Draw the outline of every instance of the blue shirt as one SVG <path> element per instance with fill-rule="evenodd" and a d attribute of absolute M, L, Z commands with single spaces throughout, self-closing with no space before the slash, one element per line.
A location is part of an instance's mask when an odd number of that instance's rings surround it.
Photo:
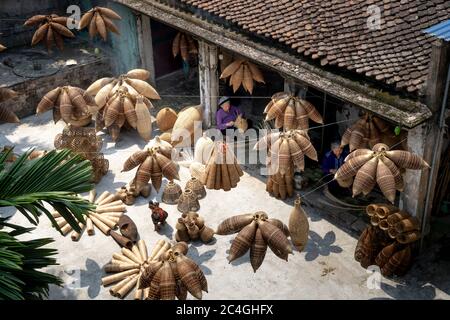
<path fill-rule="evenodd" d="M 330 174 L 330 170 L 332 169 L 336 169 L 337 170 L 343 164 L 348 152 L 344 149 L 341 154 L 339 158 L 337 158 L 335 154 L 330 150 L 330 151 L 326 153 L 322 161 L 322 171 L 326 174 Z"/>

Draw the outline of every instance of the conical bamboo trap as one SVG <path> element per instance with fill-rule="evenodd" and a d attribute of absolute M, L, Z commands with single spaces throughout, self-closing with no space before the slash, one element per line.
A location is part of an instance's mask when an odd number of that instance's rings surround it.
<path fill-rule="evenodd" d="M 172 129 L 178 117 L 176 111 L 169 107 L 164 107 L 157 113 L 156 118 L 156 122 L 158 127 L 162 132 L 166 132 Z"/>
<path fill-rule="evenodd" d="M 184 61 L 188 61 L 189 60 L 189 56 L 194 56 L 195 58 L 198 54 L 198 50 L 196 42 L 191 36 L 185 33 L 179 32 L 178 32 L 173 41 L 172 46 L 172 51 L 173 57 L 176 57 L 179 53 Z"/>
<path fill-rule="evenodd" d="M 0 121 L 11 123 L 20 123 L 20 121 L 16 114 L 10 110 L 6 106 L 0 105 Z M 0 88 L 0 103 L 14 98 L 18 96 L 17 92 L 7 88 Z"/>
<path fill-rule="evenodd" d="M 109 31 L 120 35 L 119 30 L 112 20 L 121 20 L 121 18 L 116 12 L 111 9 L 104 7 L 98 7 L 98 6 L 91 9 L 83 15 L 80 20 L 78 28 L 81 30 L 88 27 L 88 31 L 91 39 L 95 37 L 98 33 L 105 42 L 107 39 L 107 31 Z"/>
<path fill-rule="evenodd" d="M 200 240 L 204 243 L 209 243 L 213 238 L 214 234 L 214 230 L 206 225 L 204 220 L 198 213 L 190 211 L 182 214 L 181 218 L 177 219 L 175 237 L 176 241 L 181 242 L 179 241 L 187 242 L 191 241 Z"/>
<path fill-rule="evenodd" d="M 214 147 L 214 149 L 209 159 L 203 176 L 200 180 L 202 184 L 206 186 L 206 188 L 211 189 L 228 191 L 236 187 L 238 182 L 240 181 L 240 177 L 243 176 L 243 172 L 233 152 L 225 142 L 217 142 Z"/>
<path fill-rule="evenodd" d="M 305 155 L 312 160 L 317 161 L 317 153 L 306 131 L 302 130 L 291 130 L 286 132 L 272 132 L 260 139 L 254 147 L 255 150 L 267 150 L 267 166 L 269 170 L 269 174 L 266 185 L 266 190 L 275 197 L 283 199 L 293 196 L 294 192 L 294 170 L 303 171 L 305 167 Z"/>
<path fill-rule="evenodd" d="M 420 238 L 419 225 L 419 221 L 407 213 L 391 205 L 385 204 L 372 204 L 366 207 L 366 212 L 370 218 L 372 226 L 367 227 L 360 236 L 355 251 L 355 259 L 365 268 L 371 265 L 376 265 L 380 267 L 381 272 L 384 276 L 399 275 L 404 275 L 410 267 L 412 262 L 412 249 L 411 244 Z"/>
<path fill-rule="evenodd" d="M 229 77 L 229 83 L 232 87 L 234 92 L 236 92 L 242 84 L 244 90 L 252 94 L 254 87 L 254 81 L 262 83 L 265 83 L 264 78 L 262 73 L 256 65 L 249 61 L 244 59 L 236 59 L 225 68 L 220 76 L 220 79 L 225 79 Z"/>
<path fill-rule="evenodd" d="M 179 180 L 178 168 L 174 161 L 171 160 L 171 156 L 172 148 L 167 148 L 167 145 L 160 144 L 156 146 L 135 152 L 125 161 L 122 171 L 129 171 L 137 167 L 138 167 L 133 183 L 135 186 L 137 191 L 140 192 L 143 188 L 147 186 L 150 180 L 156 191 L 159 192 L 162 182 L 163 176 L 170 181 L 175 179 Z"/>
<path fill-rule="evenodd" d="M 90 161 L 93 168 L 93 182 L 97 184 L 107 172 L 110 164 L 106 158 L 105 160 L 103 154 L 98 150 L 101 150 L 102 144 L 101 138 L 97 136 L 94 128 L 88 128 L 76 127 L 69 124 L 64 128 L 62 133 L 55 136 L 54 143 L 55 149 L 61 149 L 66 148 L 71 150 L 75 153 Z"/>
<path fill-rule="evenodd" d="M 347 128 L 342 137 L 341 142 L 341 147 L 349 145 L 350 151 L 357 150 L 355 149 L 371 148 L 377 144 L 382 142 L 382 134 L 388 132 L 392 127 L 385 121 L 377 117 L 367 114 L 364 115 L 351 126 Z"/>
<path fill-rule="evenodd" d="M 208 291 L 206 278 L 197 264 L 192 260 L 185 256 L 188 251 L 188 246 L 185 242 L 180 242 L 172 246 L 167 242 L 159 239 L 149 256 L 144 240 L 141 240 L 130 250 L 123 247 L 120 253 L 115 253 L 112 258 L 111 262 L 104 267 L 105 271 L 113 274 L 102 278 L 102 286 L 108 286 L 112 285 L 109 290 L 111 295 L 122 299 L 132 292 L 134 292 L 134 300 L 173 300 L 177 298 L 180 300 L 186 300 L 188 292 L 198 299 L 202 299 L 202 291 Z"/>
<path fill-rule="evenodd" d="M 309 128 L 309 119 L 317 123 L 323 124 L 323 119 L 321 115 L 311 103 L 305 100 L 285 92 L 278 92 L 273 95 L 270 102 L 269 102 L 264 111 L 266 115 L 265 121 L 269 121 L 275 118 L 275 127 L 279 128 L 283 127 L 285 131 L 293 129 L 300 129 L 305 130 Z"/>
<path fill-rule="evenodd" d="M 36 113 L 40 114 L 53 109 L 53 119 L 56 124 L 61 119 L 68 124 L 79 127 L 88 125 L 92 119 L 92 115 L 98 110 L 95 101 L 81 88 L 70 86 L 65 86 L 61 87 L 58 87 L 46 93 L 39 103 L 36 109 Z"/>
<path fill-rule="evenodd" d="M 257 212 L 253 214 L 242 214 L 228 218 L 219 224 L 215 233 L 219 235 L 228 235 L 238 233 L 236 237 L 233 241 L 229 253 L 228 259 L 230 263 L 236 259 L 242 256 L 250 249 L 250 260 L 254 273 L 261 266 L 264 260 L 268 246 L 279 258 L 288 261 L 288 254 L 292 254 L 292 246 L 287 238 L 289 235 L 289 228 L 277 219 L 269 218 L 265 212 Z"/>
<path fill-rule="evenodd" d="M 194 161 L 200 163 L 204 165 L 206 165 L 210 157 L 212 152 L 214 149 L 214 143 L 212 139 L 206 135 L 205 131 L 202 136 L 196 141 L 194 151 Z"/>
<path fill-rule="evenodd" d="M 172 130 L 170 138 L 171 138 L 171 143 L 173 146 L 182 147 L 192 146 L 194 142 L 194 134 L 196 129 L 200 131 L 202 127 L 203 113 L 203 108 L 200 104 L 196 106 L 189 106 L 182 109 L 178 114 L 177 119 L 174 124 Z"/>
<path fill-rule="evenodd" d="M 79 225 L 82 230 L 81 233 L 74 231 L 65 219 L 56 211 L 51 214 L 55 219 L 57 224 L 61 228 L 61 232 L 65 235 L 72 231 L 71 236 L 72 241 L 78 241 L 82 235 L 84 230 L 90 236 L 95 235 L 95 228 L 97 228 L 106 235 L 110 235 L 111 231 L 117 228 L 120 217 L 122 217 L 126 211 L 126 207 L 121 202 L 117 200 L 116 196 L 106 191 L 104 192 L 95 200 L 96 194 L 95 190 L 91 190 L 88 200 L 96 205 L 95 211 L 89 213 L 86 219 L 86 224 L 79 223 Z"/>
<path fill-rule="evenodd" d="M 67 23 L 70 18 L 65 17 L 61 17 L 55 14 L 49 15 L 36 15 L 28 19 L 24 24 L 26 26 L 37 26 L 37 29 L 34 34 L 32 40 L 31 45 L 33 46 L 37 44 L 42 41 L 44 41 L 49 52 L 55 43 L 57 48 L 63 51 L 64 47 L 64 37 L 73 38 L 76 36 L 67 28 Z"/>
<path fill-rule="evenodd" d="M 357 196 L 361 193 L 367 195 L 377 183 L 380 188 L 384 196 L 393 204 L 396 196 L 396 190 L 402 191 L 404 185 L 401 173 L 399 168 L 418 170 L 429 168 L 429 165 L 419 156 L 403 150 L 389 150 L 387 145 L 379 143 L 374 146 L 372 150 L 366 149 L 358 149 L 354 151 L 347 156 L 343 165 L 336 172 L 334 178 L 342 187 L 348 187 L 353 184 L 353 196 Z"/>
<path fill-rule="evenodd" d="M 309 224 L 306 212 L 305 212 L 301 206 L 301 200 L 299 195 L 294 202 L 294 207 L 290 213 L 289 222 L 288 227 L 289 225 L 289 230 L 292 243 L 296 247 L 299 252 L 303 251 L 307 244 L 308 240 L 309 228 Z"/>
<path fill-rule="evenodd" d="M 96 130 L 99 131 L 106 127 L 111 135 L 113 141 L 116 141 L 122 127 L 132 128 L 136 129 L 141 137 L 146 141 L 151 140 L 152 124 L 150 110 L 154 107 L 149 99 L 160 99 L 159 95 L 153 87 L 145 81 L 149 78 L 150 73 L 146 70 L 142 69 L 134 69 L 125 74 L 121 75 L 116 78 L 102 78 L 97 80 L 86 89 L 86 94 L 93 96 L 99 111 L 96 115 L 95 119 L 96 123 Z"/>
<path fill-rule="evenodd" d="M 201 182 L 200 180 L 194 177 L 190 177 L 192 178 L 188 180 L 185 186 L 185 190 L 188 189 L 192 190 L 193 193 L 196 194 L 196 195 L 198 199 L 204 199 L 202 198 L 206 197 L 206 191 L 205 187 Z"/>
<path fill-rule="evenodd" d="M 198 200 L 198 196 L 193 191 L 189 189 L 185 189 L 185 190 L 180 196 L 177 202 L 177 208 L 179 212 L 186 213 L 192 211 L 198 211 L 200 208 L 200 204 Z"/>
<path fill-rule="evenodd" d="M 173 181 L 169 181 L 166 185 L 163 191 L 162 200 L 164 203 L 169 204 L 177 204 L 180 197 L 183 191 L 182 192 L 181 186 L 176 183 Z"/>

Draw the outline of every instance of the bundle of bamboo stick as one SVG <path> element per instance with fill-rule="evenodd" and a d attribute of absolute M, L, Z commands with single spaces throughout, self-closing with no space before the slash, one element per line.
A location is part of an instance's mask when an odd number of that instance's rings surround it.
<path fill-rule="evenodd" d="M 134 290 L 134 300 L 172 300 L 176 297 L 181 300 L 186 300 L 188 291 L 198 299 L 202 299 L 202 291 L 207 291 L 207 282 L 203 273 L 196 263 L 187 257 L 188 245 L 184 242 L 180 242 L 172 246 L 167 242 L 161 239 L 157 242 L 150 255 L 148 255 L 147 248 L 143 240 L 139 240 L 139 242 L 130 249 L 122 248 L 121 252 L 114 254 L 110 263 L 105 266 L 105 271 L 113 274 L 102 278 L 102 282 L 103 286 L 107 286 L 112 285 L 109 290 L 112 295 L 122 299 Z"/>
<path fill-rule="evenodd" d="M 412 259 L 412 243 L 420 238 L 419 227 L 419 221 L 414 217 L 394 206 L 387 204 L 371 204 L 365 208 L 372 225 L 366 228 L 361 235 L 355 250 L 355 259 L 365 268 L 374 264 L 380 267 L 381 273 L 385 276 L 389 276 L 393 274 L 399 275 L 404 275 L 411 265 Z"/>
<path fill-rule="evenodd" d="M 233 152 L 225 142 L 217 142 L 214 147 L 214 149 L 209 158 L 204 174 L 199 181 L 209 189 L 211 189 L 228 191 L 237 186 L 241 176 L 243 176 L 243 172 Z"/>
<path fill-rule="evenodd" d="M 79 225 L 82 230 L 81 233 L 75 232 L 65 219 L 56 211 L 51 214 L 55 219 L 57 224 L 61 228 L 61 232 L 65 235 L 72 231 L 71 236 L 72 241 L 78 241 L 85 229 L 89 237 L 95 234 L 94 226 L 100 230 L 106 235 L 110 235 L 111 230 L 115 229 L 121 216 L 126 212 L 126 207 L 121 201 L 117 199 L 116 195 L 112 194 L 107 191 L 103 192 L 96 200 L 96 192 L 94 188 L 89 195 L 88 200 L 96 205 L 95 211 L 89 213 L 86 219 L 86 224 L 79 223 Z"/>

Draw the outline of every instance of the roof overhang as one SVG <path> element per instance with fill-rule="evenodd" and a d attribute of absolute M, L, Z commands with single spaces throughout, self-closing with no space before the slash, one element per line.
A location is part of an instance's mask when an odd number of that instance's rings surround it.
<path fill-rule="evenodd" d="M 430 109 L 423 103 L 387 93 L 322 69 L 312 65 L 292 55 L 275 48 L 271 48 L 255 42 L 247 37 L 209 22 L 189 13 L 183 12 L 173 7 L 153 0 L 114 0 L 117 2 L 127 6 L 152 18 L 177 29 L 190 33 L 197 37 L 230 51 L 237 53 L 271 69 L 275 70 L 306 85 L 310 86 L 376 114 L 383 118 L 399 124 L 406 128 L 413 128 L 433 116 Z"/>

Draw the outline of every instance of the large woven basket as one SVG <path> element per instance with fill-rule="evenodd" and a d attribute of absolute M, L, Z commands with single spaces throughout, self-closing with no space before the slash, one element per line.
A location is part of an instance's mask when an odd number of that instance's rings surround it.
<path fill-rule="evenodd" d="M 182 190 L 180 186 L 174 182 L 173 181 L 169 181 L 166 185 L 163 191 L 162 197 L 162 201 L 167 204 L 177 204 L 180 197 L 182 193 Z"/>

